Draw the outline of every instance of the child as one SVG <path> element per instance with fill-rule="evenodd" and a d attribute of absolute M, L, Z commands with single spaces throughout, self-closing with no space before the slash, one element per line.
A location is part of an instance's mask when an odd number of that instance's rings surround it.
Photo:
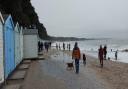
<path fill-rule="evenodd" d="M 83 64 L 86 65 L 86 57 L 84 53 L 83 54 Z"/>

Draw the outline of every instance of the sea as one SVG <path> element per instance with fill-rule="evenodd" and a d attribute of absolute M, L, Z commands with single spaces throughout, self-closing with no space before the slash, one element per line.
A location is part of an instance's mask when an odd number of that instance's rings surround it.
<path fill-rule="evenodd" d="M 112 38 L 114 39 L 110 38 L 112 39 L 99 39 L 91 40 L 77 41 L 78 43 L 78 45 L 82 53 L 86 53 L 84 54 L 88 55 L 98 58 L 98 50 L 100 45 L 104 46 L 105 44 L 107 47 L 107 59 L 111 58 L 110 59 L 110 60 L 118 62 L 128 63 L 128 52 L 121 51 L 127 49 L 128 49 L 128 38 L 124 39 L 120 39 Z M 70 44 L 71 46 L 71 50 L 72 50 L 76 41 L 65 41 L 64 44 L 65 42 L 65 46 L 67 49 L 67 44 Z M 60 42 L 57 41 L 53 43 L 52 46 L 56 46 L 57 43 L 59 45 L 60 44 L 62 50 L 63 41 L 62 43 L 62 41 Z M 118 56 L 116 61 L 115 59 L 115 51 L 117 51 L 118 49 Z"/>

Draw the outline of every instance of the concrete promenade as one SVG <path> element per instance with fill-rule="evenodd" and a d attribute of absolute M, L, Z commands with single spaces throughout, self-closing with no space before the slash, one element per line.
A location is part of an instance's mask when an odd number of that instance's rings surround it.
<path fill-rule="evenodd" d="M 28 60 L 24 60 L 14 73 L 9 78 L 6 83 L 8 84 L 2 89 L 127 89 L 128 87 L 128 70 L 128 66 L 126 63 L 114 62 L 109 60 L 105 60 L 104 62 L 104 66 L 102 69 L 99 65 L 99 60 L 91 56 L 87 55 L 87 63 L 85 67 L 83 64 L 81 59 L 80 64 L 80 71 L 78 75 L 77 73 L 76 75 L 75 70 L 67 70 L 67 62 L 71 62 L 73 61 L 71 58 L 71 52 L 67 51 L 63 52 L 64 51 L 60 51 L 53 49 L 48 52 L 49 53 L 45 52 L 39 56 L 40 60 L 32 60 L 34 61 Z"/>
<path fill-rule="evenodd" d="M 67 60 L 71 58 L 71 57 L 67 55 L 67 54 L 60 51 L 51 50 L 53 51 L 48 52 L 50 53 L 43 55 L 45 56 L 45 60 L 33 61 L 32 62 L 22 85 L 22 89 L 110 89 L 106 83 L 101 79 L 98 78 L 98 76 L 96 76 L 95 72 L 90 68 L 89 61 L 87 61 L 87 65 L 85 66 L 84 66 L 81 61 L 80 66 L 80 73 L 76 75 L 74 70 L 67 70 L 66 67 L 67 67 L 66 62 L 70 60 Z"/>

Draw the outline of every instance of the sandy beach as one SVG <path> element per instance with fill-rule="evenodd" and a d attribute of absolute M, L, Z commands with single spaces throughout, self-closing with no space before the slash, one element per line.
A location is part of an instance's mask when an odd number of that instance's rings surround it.
<path fill-rule="evenodd" d="M 90 67 L 94 70 L 95 70 L 98 76 L 110 84 L 113 88 L 114 89 L 128 89 L 128 65 L 127 63 L 115 62 L 109 60 L 105 60 L 104 63 L 104 68 L 99 68 L 98 62 L 99 63 L 97 59 L 96 60 L 91 62 L 91 66 Z M 91 59 L 96 59 L 90 56 L 88 57 Z"/>
<path fill-rule="evenodd" d="M 53 49 L 48 52 L 47 54 L 45 51 L 43 57 L 45 57 L 45 60 L 33 61 L 27 73 L 26 77 L 22 86 L 22 89 L 127 89 L 128 85 L 128 77 L 127 72 L 128 74 L 128 68 L 127 70 L 128 65 L 124 63 L 115 62 L 109 61 L 108 60 L 104 61 L 104 67 L 102 68 L 100 68 L 99 64 L 99 60 L 95 58 L 88 55 L 87 56 L 87 65 L 85 66 L 83 66 L 82 61 L 82 59 L 80 63 L 80 73 L 77 75 L 76 75 L 74 70 L 66 70 L 66 61 L 62 59 L 67 55 L 70 55 L 69 58 L 71 55 L 71 52 L 67 51 L 60 51 Z"/>
<path fill-rule="evenodd" d="M 119 62 L 108 60 L 104 60 L 104 67 L 102 68 L 100 68 L 99 61 L 98 59 L 89 55 L 85 55 L 87 56 L 87 59 L 90 65 L 89 68 L 90 68 L 95 71 L 98 77 L 102 79 L 110 85 L 112 89 L 128 89 L 128 64 L 126 63 Z M 71 54 L 71 52 L 67 51 L 65 52 L 68 53 L 70 56 Z"/>

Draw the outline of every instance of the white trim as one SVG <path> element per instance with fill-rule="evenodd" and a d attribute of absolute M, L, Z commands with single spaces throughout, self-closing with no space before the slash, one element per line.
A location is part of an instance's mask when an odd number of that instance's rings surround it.
<path fill-rule="evenodd" d="M 2 15 L 0 11 L 0 19 L 3 24 L 4 24 L 4 20 Z"/>

